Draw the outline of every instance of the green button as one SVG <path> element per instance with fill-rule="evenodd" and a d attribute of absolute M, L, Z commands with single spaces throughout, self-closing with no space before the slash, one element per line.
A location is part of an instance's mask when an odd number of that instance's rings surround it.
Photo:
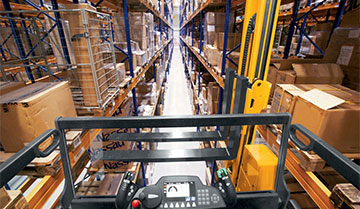
<path fill-rule="evenodd" d="M 217 171 L 217 174 L 218 178 L 222 178 L 223 177 L 228 176 L 227 170 L 224 168 L 220 169 Z"/>

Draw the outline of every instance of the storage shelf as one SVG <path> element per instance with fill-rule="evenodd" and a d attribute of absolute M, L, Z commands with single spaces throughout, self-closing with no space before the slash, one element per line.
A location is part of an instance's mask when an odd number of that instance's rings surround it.
<path fill-rule="evenodd" d="M 193 48 L 195 47 L 190 46 L 181 36 L 180 38 L 185 44 L 192 52 L 195 56 L 202 64 L 206 69 L 212 76 L 221 88 L 224 88 L 225 86 L 224 82 L 224 78 L 223 78 L 219 75 L 217 73 L 216 69 L 213 67 L 209 66 L 208 62 L 206 61 L 204 57 L 199 54 L 200 53 Z"/>
<path fill-rule="evenodd" d="M 199 5 L 199 9 L 198 7 L 190 16 L 182 25 L 180 28 L 181 29 L 191 21 L 202 11 L 206 8 L 211 7 L 226 6 L 226 2 L 218 3 L 219 2 L 214 2 L 214 0 L 208 0 Z"/>
<path fill-rule="evenodd" d="M 31 192 L 26 196 L 26 200 L 28 201 L 30 208 L 42 208 L 46 202 L 51 196 L 52 194 L 64 179 L 64 174 L 62 169 L 57 175 L 53 176 L 45 176 Z M 173 40 L 171 39 L 164 44 L 162 48 L 157 51 L 153 57 L 141 70 L 137 77 L 133 78 L 131 83 L 125 91 L 125 93 L 119 96 L 115 101 L 115 105 L 106 109 L 103 116 L 111 117 L 116 110 L 117 110 L 128 95 L 128 92 L 135 88 L 136 86 L 144 76 L 147 71 L 154 62 L 160 55 L 164 50 L 167 45 Z M 101 129 L 96 129 L 94 130 L 89 130 L 84 133 L 81 138 L 81 145 L 76 148 L 73 152 L 69 153 L 70 162 L 73 168 L 79 161 L 90 145 L 91 141 L 100 133 Z M 25 182 L 21 188 L 22 190 L 26 190 L 30 185 L 34 181 L 30 180 Z"/>
<path fill-rule="evenodd" d="M 316 12 L 332 9 L 337 9 L 339 6 L 339 2 L 338 2 L 331 4 L 327 4 L 321 5 L 313 10 L 313 13 L 316 17 Z M 288 12 L 283 12 L 279 13 L 279 20 L 282 17 L 287 17 L 291 18 L 293 12 L 291 11 L 286 11 Z M 305 7 L 307 8 L 299 9 L 298 11 L 298 15 L 299 15 L 303 14 L 307 12 L 312 8 L 310 7 Z"/>
<path fill-rule="evenodd" d="M 150 10 L 156 17 L 161 19 L 166 25 L 172 29 L 172 27 L 170 23 L 163 17 L 161 15 L 158 11 L 154 9 L 148 0 L 129 0 L 127 1 L 129 9 L 132 11 L 145 11 Z M 108 9 L 121 10 L 122 7 L 122 1 L 105 0 L 100 4 L 100 7 L 103 6 L 110 8 Z M 96 0 L 91 0 L 89 1 L 93 3 L 96 4 L 100 1 Z M 121 6 L 117 6 L 117 5 L 121 5 Z"/>

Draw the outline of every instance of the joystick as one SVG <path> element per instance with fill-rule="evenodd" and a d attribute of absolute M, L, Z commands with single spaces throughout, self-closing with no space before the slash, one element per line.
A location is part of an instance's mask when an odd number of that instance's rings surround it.
<path fill-rule="evenodd" d="M 134 195 L 137 191 L 139 188 L 137 185 L 132 182 L 134 180 L 135 176 L 135 174 L 129 171 L 125 173 L 125 174 L 120 185 L 116 198 L 115 205 L 117 209 L 123 209 L 127 208 Z M 139 204 L 137 203 L 136 203 L 137 205 Z"/>
<path fill-rule="evenodd" d="M 219 179 L 219 181 L 215 183 L 215 187 L 220 191 L 221 195 L 225 202 L 228 207 L 234 206 L 236 203 L 236 192 L 232 182 L 230 178 L 226 169 L 224 168 L 217 170 L 217 175 Z"/>

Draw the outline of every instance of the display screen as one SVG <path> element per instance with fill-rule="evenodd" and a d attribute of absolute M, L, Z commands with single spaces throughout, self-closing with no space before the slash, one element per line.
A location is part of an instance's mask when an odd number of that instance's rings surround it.
<path fill-rule="evenodd" d="M 169 198 L 187 197 L 191 196 L 190 195 L 190 186 L 188 182 L 180 182 L 178 183 L 169 183 L 165 184 L 166 193 L 166 197 Z"/>

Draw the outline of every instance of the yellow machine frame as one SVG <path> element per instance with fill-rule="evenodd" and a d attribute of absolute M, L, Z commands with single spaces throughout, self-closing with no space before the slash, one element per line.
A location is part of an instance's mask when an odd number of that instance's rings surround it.
<path fill-rule="evenodd" d="M 244 114 L 259 113 L 267 107 L 271 87 L 270 83 L 266 81 L 276 28 L 280 4 L 280 0 L 252 0 L 246 2 L 241 43 L 238 74 L 249 78 L 253 88 L 247 90 Z M 241 183 L 240 173 L 242 150 L 240 146 L 237 159 L 226 162 L 226 167 L 231 169 L 231 179 L 239 192 Z M 255 137 L 256 127 L 245 126 L 242 129 L 240 144 L 243 144 L 244 140 L 247 142 L 253 142 Z M 255 17 L 255 22 L 253 31 L 247 41 L 246 35 L 251 28 L 249 25 Z M 246 62 L 244 67 L 242 67 L 244 58 L 246 56 Z M 275 176 L 269 178 L 275 180 Z M 257 147 L 261 145 L 253 145 Z M 257 149 L 264 149 L 263 147 Z M 263 182 L 260 179 L 259 182 Z"/>

